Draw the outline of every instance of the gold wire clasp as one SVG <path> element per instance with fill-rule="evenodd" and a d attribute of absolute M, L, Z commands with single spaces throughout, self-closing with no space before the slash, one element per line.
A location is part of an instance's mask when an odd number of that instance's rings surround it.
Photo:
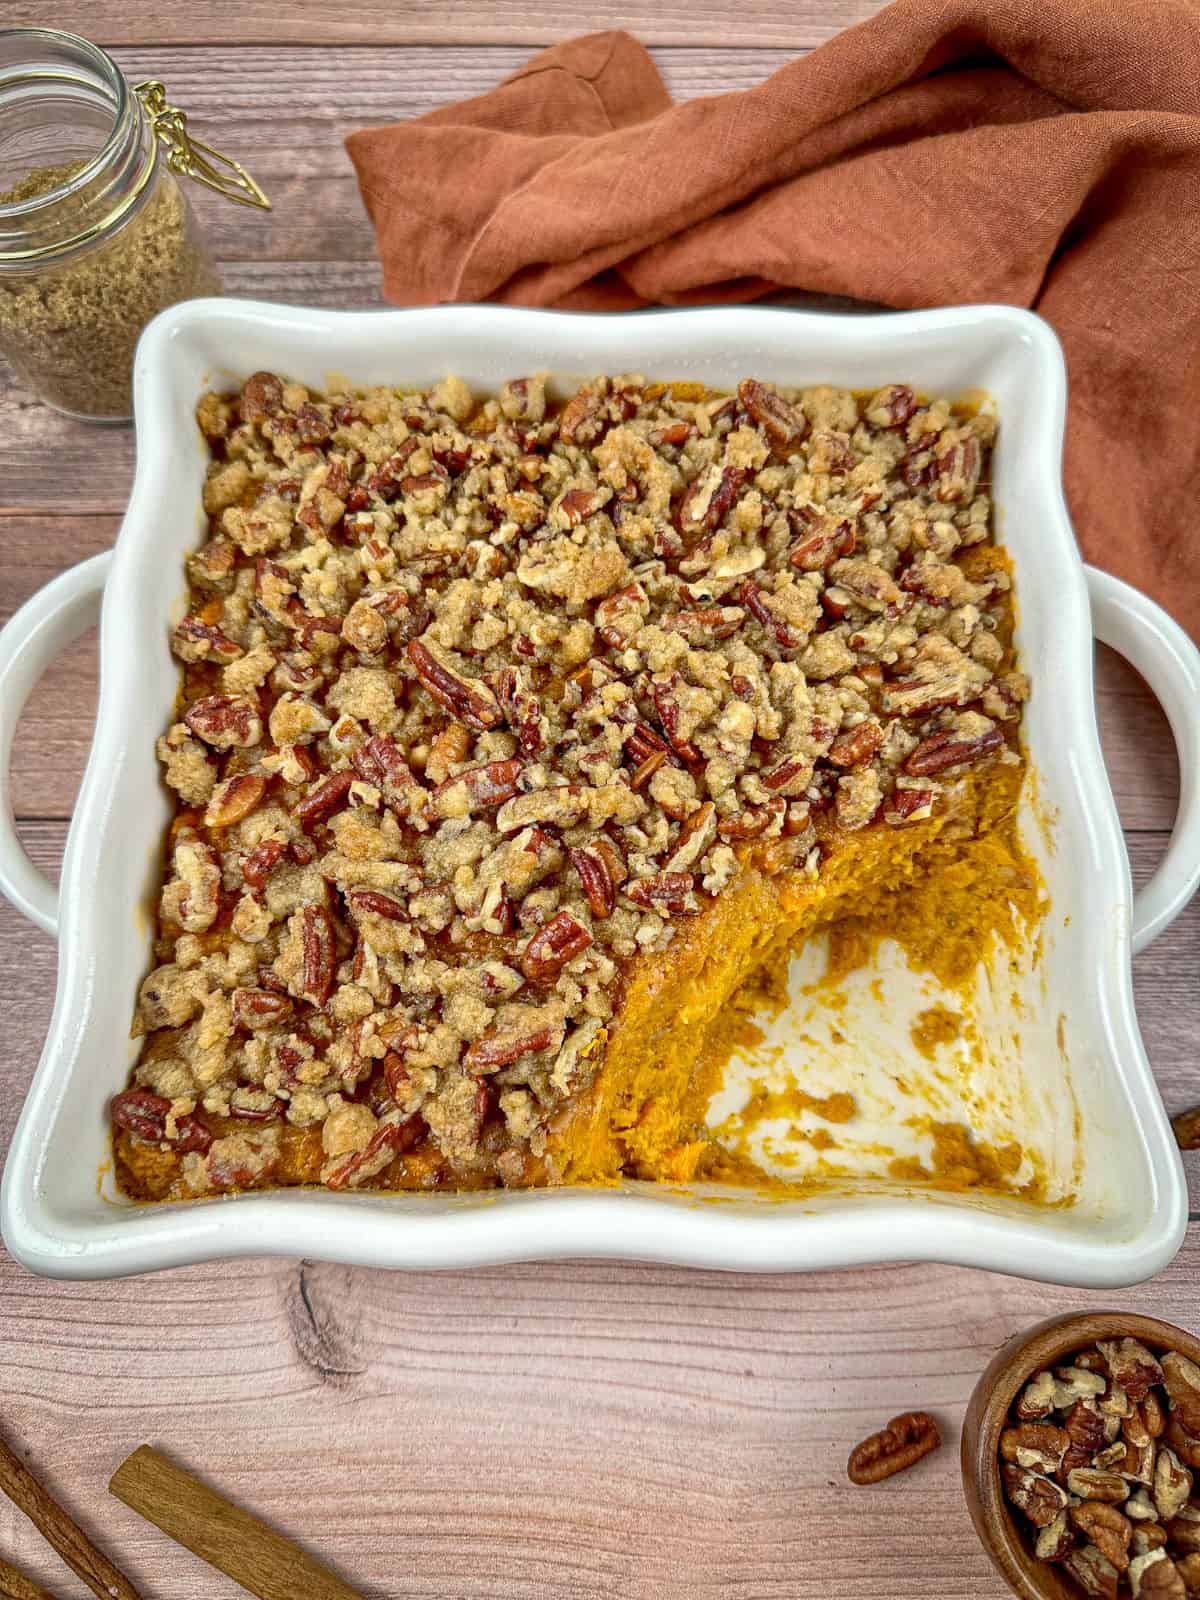
<path fill-rule="evenodd" d="M 154 79 L 135 85 L 135 91 L 149 115 L 153 132 L 167 150 L 167 165 L 172 172 L 190 177 L 238 203 L 269 210 L 272 204 L 259 185 L 240 163 L 189 133 L 187 126 L 187 114 L 167 100 L 164 85 Z"/>

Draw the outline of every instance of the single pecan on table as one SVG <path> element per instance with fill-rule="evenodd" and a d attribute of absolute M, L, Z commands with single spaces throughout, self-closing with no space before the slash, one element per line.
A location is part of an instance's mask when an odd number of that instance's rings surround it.
<path fill-rule="evenodd" d="M 874 1484 L 905 1470 L 937 1448 L 941 1442 L 940 1431 L 934 1418 L 925 1412 L 907 1412 L 894 1417 L 883 1429 L 865 1439 L 851 1451 L 847 1466 L 847 1475 L 852 1483 L 859 1486 Z"/>

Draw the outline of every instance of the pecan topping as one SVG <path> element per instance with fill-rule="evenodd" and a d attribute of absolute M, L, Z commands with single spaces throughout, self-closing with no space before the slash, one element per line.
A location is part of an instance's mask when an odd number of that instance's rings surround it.
<path fill-rule="evenodd" d="M 188 614 L 176 625 L 172 639 L 172 651 L 181 660 L 191 663 L 210 661 L 222 665 L 239 658 L 243 653 L 241 647 L 214 626 L 205 623 L 198 617 Z"/>
<path fill-rule="evenodd" d="M 174 1118 L 174 1131 L 167 1133 L 172 1101 L 143 1089 L 130 1089 L 115 1095 L 110 1103 L 110 1116 L 115 1127 L 149 1143 L 169 1143 L 177 1152 L 206 1151 L 212 1142 L 211 1132 L 195 1115 L 187 1114 Z"/>
<path fill-rule="evenodd" d="M 316 827 L 349 803 L 350 790 L 354 781 L 354 774 L 347 769 L 335 773 L 323 781 L 300 801 L 296 808 L 296 818 L 305 832 L 310 833 Z"/>
<path fill-rule="evenodd" d="M 346 896 L 347 904 L 353 913 L 377 916 L 386 920 L 399 922 L 407 920 L 408 915 L 403 905 L 392 896 L 381 891 L 365 888 L 355 888 L 348 891 Z"/>
<path fill-rule="evenodd" d="M 879 724 L 868 720 L 841 734 L 834 740 L 827 753 L 827 759 L 838 768 L 853 768 L 864 764 L 878 751 L 884 740 L 884 731 Z"/>
<path fill-rule="evenodd" d="M 1067 1494 L 1057 1483 L 1026 1468 L 1005 1462 L 1001 1467 L 1001 1474 L 1007 1499 L 1037 1528 L 1045 1527 L 1057 1517 L 1067 1504 Z"/>
<path fill-rule="evenodd" d="M 288 845 L 284 839 L 268 838 L 255 847 L 242 858 L 241 869 L 244 882 L 254 889 L 261 890 L 265 885 L 270 874 L 288 852 Z"/>
<path fill-rule="evenodd" d="M 729 466 L 721 468 L 714 465 L 693 482 L 686 491 L 678 509 L 678 524 L 681 534 L 695 536 L 705 532 L 711 532 L 719 527 L 736 500 L 741 485 L 745 477 L 745 469 Z"/>
<path fill-rule="evenodd" d="M 301 996 L 319 1008 L 325 1004 L 333 989 L 336 965 L 336 943 L 332 920 L 328 911 L 322 906 L 306 905 L 301 910 L 302 976 L 300 990 Z"/>
<path fill-rule="evenodd" d="M 915 776 L 930 776 L 956 766 L 975 763 L 1000 749 L 1004 743 L 1004 736 L 998 728 L 992 728 L 976 739 L 960 739 L 952 730 L 944 730 L 922 741 L 904 763 L 904 771 Z"/>
<path fill-rule="evenodd" d="M 695 913 L 699 908 L 695 901 L 693 877 L 691 873 L 665 871 L 630 881 L 623 890 L 635 903 L 653 908 L 669 916 Z"/>
<path fill-rule="evenodd" d="M 815 531 L 805 533 L 793 547 L 789 556 L 789 563 L 803 571 L 824 571 L 836 560 L 852 555 L 856 547 L 856 534 L 852 523 L 847 519 L 834 520 L 824 515 Z"/>
<path fill-rule="evenodd" d="M 257 707 L 253 701 L 240 696 L 214 694 L 194 701 L 185 714 L 184 720 L 193 733 L 217 750 L 257 745 L 262 737 L 262 723 Z"/>
<path fill-rule="evenodd" d="M 234 990 L 231 999 L 234 1026 L 251 1031 L 278 1026 L 290 1016 L 293 1010 L 293 1003 L 289 997 L 262 988 L 239 988 Z"/>
<path fill-rule="evenodd" d="M 522 751 L 528 757 L 532 757 L 542 748 L 541 707 L 537 698 L 530 690 L 525 672 L 520 667 L 505 667 L 495 674 L 492 685 L 506 722 L 515 735 Z"/>
<path fill-rule="evenodd" d="M 494 693 L 481 679 L 470 679 L 460 676 L 436 656 L 431 649 L 420 640 L 411 640 L 407 647 L 408 657 L 422 683 L 433 698 L 452 711 L 470 728 L 486 730 L 495 726 L 502 720 L 503 713 Z"/>
<path fill-rule="evenodd" d="M 799 445 L 808 431 L 808 424 L 804 414 L 775 391 L 757 380 L 747 379 L 739 383 L 738 397 L 751 416 L 762 428 L 775 447 L 784 452 Z"/>
<path fill-rule="evenodd" d="M 266 778 L 257 772 L 234 775 L 217 785 L 209 802 L 204 817 L 205 826 L 212 828 L 230 827 L 254 811 L 262 799 L 266 789 Z"/>
<path fill-rule="evenodd" d="M 595 917 L 603 919 L 612 915 L 616 901 L 616 886 L 606 853 L 596 847 L 581 847 L 570 851 L 570 860 L 578 875 L 590 910 Z"/>
<path fill-rule="evenodd" d="M 516 795 L 519 791 L 519 781 L 524 768 L 518 759 L 505 759 L 467 769 L 443 781 L 434 792 L 435 800 L 444 800 L 461 795 L 465 800 L 469 812 L 494 808 Z M 455 814 L 452 809 L 445 814 Z"/>
<path fill-rule="evenodd" d="M 856 1486 L 874 1484 L 910 1467 L 939 1446 L 942 1439 L 936 1421 L 926 1412 L 908 1412 L 895 1417 L 881 1430 L 865 1439 L 850 1453 L 846 1474 Z"/>
<path fill-rule="evenodd" d="M 545 981 L 555 978 L 567 963 L 592 945 L 593 939 L 588 929 L 567 911 L 561 911 L 531 938 L 521 956 L 521 970 L 530 981 Z"/>

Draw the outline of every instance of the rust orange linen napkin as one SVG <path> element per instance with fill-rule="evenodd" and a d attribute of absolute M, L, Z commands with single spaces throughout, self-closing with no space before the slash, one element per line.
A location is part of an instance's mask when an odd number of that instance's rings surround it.
<path fill-rule="evenodd" d="M 752 299 L 782 288 L 846 295 L 899 307 L 999 300 L 1034 307 L 1054 325 L 1067 351 L 1071 388 L 1066 484 L 1077 529 L 1087 556 L 1157 596 L 1193 634 L 1200 633 L 1200 0 L 901 0 L 751 89 L 674 105 L 645 49 L 624 32 L 594 34 L 545 51 L 488 94 L 406 124 L 363 130 L 346 141 L 377 233 L 387 298 L 402 304 L 479 300 L 589 309 Z"/>

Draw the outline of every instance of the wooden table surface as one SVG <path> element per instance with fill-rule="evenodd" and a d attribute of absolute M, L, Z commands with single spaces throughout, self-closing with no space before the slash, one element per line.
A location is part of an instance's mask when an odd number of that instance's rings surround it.
<path fill-rule="evenodd" d="M 216 1486 L 308 1543 L 374 1600 L 396 1597 L 771 1597 L 992 1598 L 1005 1592 L 978 1547 L 962 1501 L 955 1446 L 965 1397 L 998 1343 L 1047 1312 L 1103 1301 L 1150 1310 L 1200 1328 L 1200 1234 L 1194 1224 L 1177 1262 L 1150 1286 L 1100 1297 L 959 1269 L 901 1266 L 800 1277 L 716 1275 L 642 1266 L 579 1264 L 403 1276 L 291 1260 L 202 1267 L 119 1284 L 65 1285 L 34 1279 L 0 1251 L 0 1426 L 80 1518 L 157 1600 L 226 1600 L 239 1592 L 108 1498 L 104 1487 L 117 1462 L 144 1440 L 176 1453 Z M 341 141 L 355 126 L 412 116 L 486 89 L 544 43 L 595 27 L 627 25 L 648 43 L 678 98 L 746 86 L 876 8 L 871 0 L 592 0 L 469 0 L 433 11 L 417 0 L 324 1 L 60 0 L 53 21 L 110 46 L 130 78 L 161 77 L 201 133 L 248 162 L 276 201 L 269 217 L 198 197 L 231 291 L 341 307 L 379 303 L 373 240 Z M 56 571 L 112 543 L 128 490 L 133 450 L 129 432 L 70 424 L 39 406 L 0 368 L 0 621 Z M 32 699 L 17 742 L 13 802 L 31 853 L 55 869 L 89 740 L 97 681 L 92 638 L 51 671 Z M 1103 734 L 1136 881 L 1153 870 L 1175 811 L 1176 762 L 1164 718 L 1133 672 L 1102 652 L 1098 667 Z M 1200 1099 L 1193 1047 L 1200 1033 L 1200 903 L 1135 963 L 1138 1006 L 1150 1056 L 1170 1110 Z M 6 996 L 0 1063 L 0 1152 L 6 1147 L 51 1014 L 54 946 L 5 906 L 0 909 L 0 992 Z M 897 1410 L 926 1407 L 942 1419 L 948 1446 L 911 1473 L 874 1489 L 850 1489 L 843 1476 L 848 1448 Z M 0 1550 L 64 1597 L 85 1595 L 8 1503 L 0 1504 Z M 6 0 L 4 25 L 47 21 L 39 6 Z"/>

